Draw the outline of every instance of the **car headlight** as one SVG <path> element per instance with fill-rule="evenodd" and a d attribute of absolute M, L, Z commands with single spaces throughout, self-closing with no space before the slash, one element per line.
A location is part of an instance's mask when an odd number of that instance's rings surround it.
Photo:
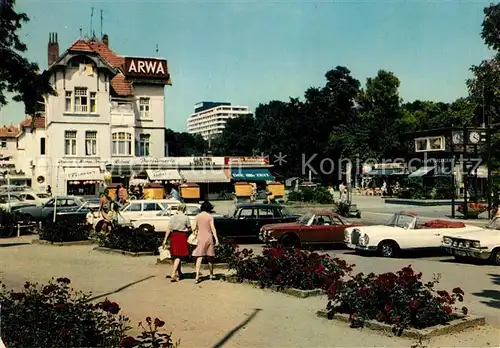
<path fill-rule="evenodd" d="M 473 248 L 475 248 L 479 249 L 481 246 L 480 247 L 480 242 L 478 241 L 472 241 L 471 244 Z"/>
<path fill-rule="evenodd" d="M 442 242 L 444 244 L 450 244 L 452 243 L 452 239 L 449 237 L 443 237 Z"/>

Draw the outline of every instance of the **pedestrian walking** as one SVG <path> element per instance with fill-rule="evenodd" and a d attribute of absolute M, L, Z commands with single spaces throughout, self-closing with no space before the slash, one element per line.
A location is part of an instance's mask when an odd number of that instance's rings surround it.
<path fill-rule="evenodd" d="M 197 243 L 192 255 L 196 258 L 196 272 L 195 283 L 200 283 L 200 278 L 199 280 L 201 266 L 203 258 L 207 258 L 209 266 L 210 278 L 211 280 L 215 279 L 213 272 L 213 262 L 215 255 L 214 247 L 219 246 L 219 241 L 214 224 L 214 220 L 211 214 L 213 210 L 213 206 L 208 200 L 202 203 L 200 210 L 202 211 L 195 217 L 195 226 L 193 231 L 196 235 Z"/>
<path fill-rule="evenodd" d="M 174 260 L 172 269 L 171 282 L 176 282 L 182 278 L 181 266 L 181 262 L 189 256 L 189 249 L 187 239 L 188 235 L 191 231 L 191 225 L 189 217 L 185 215 L 186 209 L 186 205 L 181 203 L 178 207 L 178 213 L 170 217 L 169 226 L 162 243 L 162 247 L 166 247 L 167 240 L 170 236 L 170 251 L 172 259 Z"/>

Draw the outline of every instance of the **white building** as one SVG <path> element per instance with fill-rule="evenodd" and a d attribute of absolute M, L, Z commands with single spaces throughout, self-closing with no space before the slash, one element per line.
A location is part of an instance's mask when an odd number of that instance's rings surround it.
<path fill-rule="evenodd" d="M 60 56 L 56 34 L 51 34 L 48 47 L 48 73 L 56 95 L 45 95 L 45 116 L 48 160 L 34 164 L 40 168 L 45 168 L 45 172 L 41 169 L 36 175 L 45 177 L 55 194 L 69 194 L 92 195 L 102 188 L 106 164 L 118 159 L 130 160 L 135 157 L 163 157 L 165 152 L 164 137 L 165 124 L 164 103 L 164 85 L 171 85 L 166 59 L 120 56 L 110 50 L 108 36 L 104 34 L 103 39 L 77 40 Z M 117 168 L 107 169 L 114 172 Z"/>
<path fill-rule="evenodd" d="M 218 135 L 222 134 L 228 119 L 238 117 L 238 116 L 252 114 L 247 106 L 234 106 L 226 102 L 201 102 L 195 105 L 195 112 L 188 117 L 187 124 L 188 132 L 192 134 L 201 134 L 205 140 L 212 139 Z"/>

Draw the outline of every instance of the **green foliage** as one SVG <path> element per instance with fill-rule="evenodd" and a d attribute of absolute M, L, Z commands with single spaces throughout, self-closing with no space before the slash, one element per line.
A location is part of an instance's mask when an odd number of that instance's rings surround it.
<path fill-rule="evenodd" d="M 85 215 L 82 215 L 80 220 L 73 215 L 58 215 L 55 223 L 51 218 L 47 219 L 40 233 L 40 239 L 52 242 L 68 242 L 89 240 L 91 228 L 86 222 Z"/>
<path fill-rule="evenodd" d="M 25 106 L 25 110 L 28 115 L 36 116 L 39 111 L 39 102 L 43 101 L 42 95 L 47 93 L 56 94 L 49 83 L 46 75 L 39 73 L 39 68 L 37 64 L 29 61 L 21 55 L 27 51 L 26 45 L 19 39 L 18 32 L 29 19 L 25 13 L 17 13 L 14 8 L 15 4 L 15 0 L 2 0 L 0 3 L 0 55 L 1 59 L 0 70 L 0 107 L 7 104 L 7 99 L 4 92 L 14 92 L 14 101 L 23 102 Z"/>
<path fill-rule="evenodd" d="M 168 147 L 168 156 L 201 156 L 205 154 L 208 149 L 208 145 L 207 143 L 200 134 L 190 134 L 186 132 L 176 132 L 170 129 L 165 129 L 165 142 Z"/>
<path fill-rule="evenodd" d="M 108 233 L 104 233 L 98 232 L 94 234 L 94 238 L 98 243 L 100 247 L 115 249 L 132 252 L 152 252 L 157 253 L 163 239 L 164 235 L 154 231 L 141 231 L 132 227 L 126 226 L 118 226 Z"/>
<path fill-rule="evenodd" d="M 157 317 L 153 322 L 150 317 L 145 319 L 148 324 L 155 323 L 147 328 L 141 325 L 143 332 L 139 337 L 135 338 L 126 335 L 127 331 L 131 329 L 129 319 L 125 316 L 118 313 L 122 310 L 118 304 L 107 299 L 96 304 L 90 303 L 91 295 L 80 292 L 75 292 L 70 286 L 71 281 L 67 278 L 53 279 L 46 285 L 33 284 L 26 282 L 21 292 L 9 291 L 3 283 L 0 289 L 0 303 L 2 311 L 2 341 L 8 348 L 43 347 L 133 347 L 154 348 L 163 347 L 172 348 L 178 346 L 172 342 L 171 334 L 159 332 L 159 328 L 163 327 L 165 323 Z"/>
<path fill-rule="evenodd" d="M 320 186 L 315 187 L 303 187 L 298 190 L 300 191 L 293 191 L 288 194 L 288 200 L 291 201 L 313 203 L 328 204 L 333 202 L 333 196 L 329 193 L 327 188 Z"/>
<path fill-rule="evenodd" d="M 488 48 L 498 51 L 500 51 L 500 4 L 490 4 L 489 6 L 484 8 L 483 12 L 484 14 L 484 18 L 482 23 L 482 27 L 481 36 Z"/>
<path fill-rule="evenodd" d="M 256 148 L 258 139 L 258 133 L 257 133 L 255 120 L 252 114 L 248 114 L 227 120 L 226 125 L 221 137 L 215 138 L 212 142 L 211 149 L 215 154 L 220 155 L 248 156 L 249 154 L 253 154 Z"/>

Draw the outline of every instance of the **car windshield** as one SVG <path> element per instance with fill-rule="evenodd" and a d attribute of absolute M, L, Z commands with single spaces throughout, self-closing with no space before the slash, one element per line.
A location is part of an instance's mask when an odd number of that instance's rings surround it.
<path fill-rule="evenodd" d="M 394 214 L 394 216 L 393 216 L 388 224 L 388 226 L 395 226 L 404 228 L 408 228 L 411 227 L 415 220 L 415 217 L 410 215 L 402 214 Z"/>
<path fill-rule="evenodd" d="M 11 195 L 10 197 L 10 201 L 21 201 L 21 199 L 17 196 Z M 8 195 L 4 195 L 2 197 L 1 195 L 1 199 L 5 202 L 2 203 L 5 203 L 9 201 L 9 197 Z"/>
<path fill-rule="evenodd" d="M 293 215 L 285 208 L 283 208 L 282 207 L 281 212 L 283 216 L 284 217 L 288 217 Z"/>
<path fill-rule="evenodd" d="M 496 230 L 500 230 L 500 217 L 497 217 L 491 221 L 490 222 L 486 227 L 488 229 Z"/>
<path fill-rule="evenodd" d="M 186 209 L 186 215 L 187 215 L 191 216 L 196 215 L 200 213 L 200 208 L 196 206 L 187 206 Z"/>
<path fill-rule="evenodd" d="M 305 225 L 307 225 L 309 221 L 310 221 L 313 216 L 313 214 L 311 213 L 307 213 L 305 214 L 299 219 L 299 223 Z"/>
<path fill-rule="evenodd" d="M 48 194 L 44 193 L 40 193 L 36 194 L 38 197 L 44 199 L 52 197 Z"/>

